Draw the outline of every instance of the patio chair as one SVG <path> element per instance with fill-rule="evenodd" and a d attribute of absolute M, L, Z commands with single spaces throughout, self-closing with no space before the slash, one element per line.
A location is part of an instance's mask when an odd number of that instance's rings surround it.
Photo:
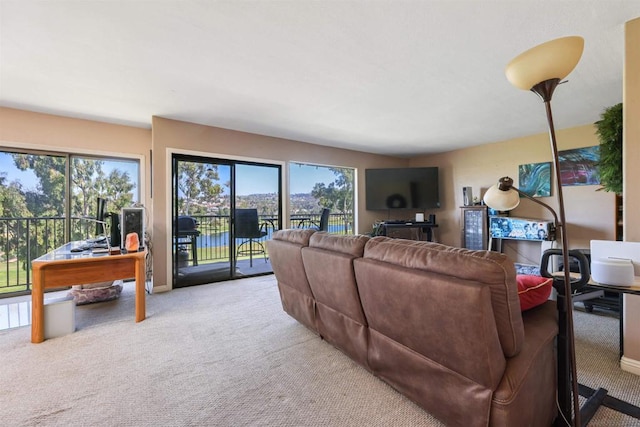
<path fill-rule="evenodd" d="M 322 211 L 319 224 L 318 223 L 314 221 L 315 226 L 310 228 L 316 229 L 318 231 L 328 231 L 328 225 L 330 213 L 330 209 L 326 208 L 325 207 Z"/>
<path fill-rule="evenodd" d="M 235 209 L 235 239 L 243 239 L 241 243 L 236 248 L 236 257 L 245 256 L 249 255 L 250 263 L 250 267 L 252 267 L 253 255 L 264 254 L 265 264 L 267 261 L 265 248 L 263 244 L 260 240 L 268 234 L 259 222 L 257 209 Z"/>

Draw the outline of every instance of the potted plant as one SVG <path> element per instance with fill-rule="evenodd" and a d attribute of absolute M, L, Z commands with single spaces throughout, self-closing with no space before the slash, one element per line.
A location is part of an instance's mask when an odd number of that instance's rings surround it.
<path fill-rule="evenodd" d="M 599 147 L 600 151 L 600 159 L 598 163 L 598 169 L 600 176 L 601 190 L 613 192 L 621 196 L 623 183 L 622 164 L 623 120 L 623 109 L 622 102 L 618 104 L 605 109 L 601 115 L 601 119 L 595 123 L 597 129 L 597 133 L 600 143 Z"/>

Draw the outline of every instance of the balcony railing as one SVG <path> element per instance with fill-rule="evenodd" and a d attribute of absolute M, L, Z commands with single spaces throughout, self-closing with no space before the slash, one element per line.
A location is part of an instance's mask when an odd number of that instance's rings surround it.
<path fill-rule="evenodd" d="M 21 218 L 0 218 L 0 297 L 13 296 L 30 292 L 31 280 L 31 261 L 64 244 L 69 240 L 84 240 L 95 236 L 95 223 L 78 217 L 71 218 L 71 239 L 65 238 L 65 217 L 43 217 L 35 218 L 23 217 Z M 192 215 L 197 221 L 200 234 L 197 238 L 198 261 L 203 263 L 229 259 L 229 217 L 222 215 Z M 329 221 L 329 232 L 339 234 L 353 234 L 353 215 L 331 214 Z M 319 224 L 321 214 L 291 214 L 290 224 L 284 228 L 308 228 Z M 260 215 L 260 220 L 267 232 L 265 240 L 270 239 L 272 234 L 278 227 L 278 217 L 273 215 Z"/>

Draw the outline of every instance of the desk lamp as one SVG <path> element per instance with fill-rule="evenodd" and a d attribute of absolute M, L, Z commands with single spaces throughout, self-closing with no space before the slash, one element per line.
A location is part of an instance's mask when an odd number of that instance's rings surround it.
<path fill-rule="evenodd" d="M 534 92 L 541 98 L 545 106 L 554 165 L 554 173 L 556 181 L 559 218 L 549 206 L 530 197 L 530 199 L 544 206 L 552 212 L 556 221 L 556 234 L 562 240 L 562 256 L 564 267 L 564 315 L 566 315 L 566 331 L 559 331 L 566 334 L 566 360 L 561 362 L 570 369 L 564 376 L 559 372 L 558 397 L 562 414 L 566 419 L 571 420 L 573 426 L 580 426 L 580 408 L 578 398 L 578 388 L 575 351 L 572 293 L 569 260 L 568 242 L 558 152 L 551 108 L 551 100 L 554 90 L 575 67 L 581 58 L 584 46 L 584 39 L 575 35 L 552 40 L 534 47 L 524 52 L 509 62 L 505 70 L 507 78 L 517 88 Z M 487 192 L 489 197 L 485 196 L 485 203 L 490 207 L 500 210 L 510 206 L 517 206 L 521 192 L 516 191 L 512 179 L 504 182 L 499 183 Z M 495 202 L 502 192 L 504 203 Z M 573 400 L 573 418 L 571 415 L 570 394 Z"/>

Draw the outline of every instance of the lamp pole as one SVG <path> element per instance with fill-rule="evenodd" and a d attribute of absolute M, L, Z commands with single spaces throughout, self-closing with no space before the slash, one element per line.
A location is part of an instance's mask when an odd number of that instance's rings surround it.
<path fill-rule="evenodd" d="M 560 339 L 565 342 L 558 345 L 558 366 L 560 378 L 566 378 L 566 370 L 570 370 L 571 390 L 569 390 L 567 384 L 558 384 L 558 396 L 561 408 L 568 415 L 572 414 L 569 404 L 569 393 L 573 400 L 573 426 L 581 426 L 575 348 L 572 294 L 569 260 L 569 247 L 566 229 L 566 223 L 558 151 L 551 107 L 551 98 L 556 87 L 561 83 L 559 79 L 555 78 L 541 82 L 532 87 L 531 91 L 537 94 L 544 102 L 549 130 L 549 135 L 553 157 L 557 189 L 559 221 L 557 228 L 560 232 L 562 247 L 562 255 L 564 270 L 564 295 L 561 295 L 558 302 L 559 306 L 559 317 Z M 564 307 L 559 305 L 564 301 Z M 560 370 L 565 370 L 564 376 Z"/>

